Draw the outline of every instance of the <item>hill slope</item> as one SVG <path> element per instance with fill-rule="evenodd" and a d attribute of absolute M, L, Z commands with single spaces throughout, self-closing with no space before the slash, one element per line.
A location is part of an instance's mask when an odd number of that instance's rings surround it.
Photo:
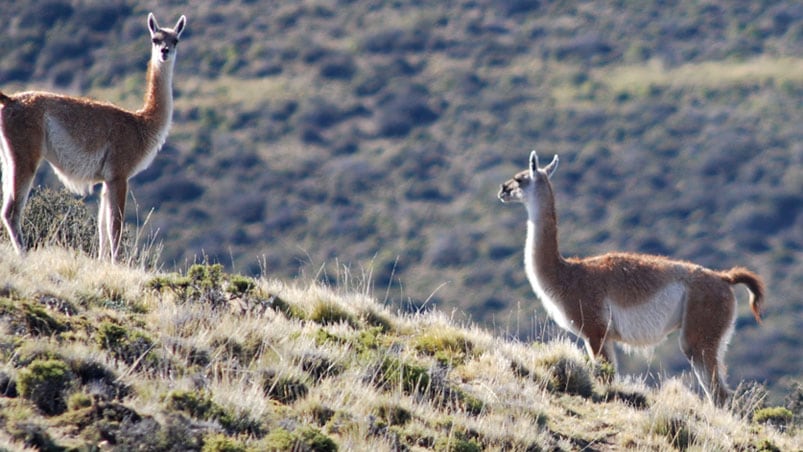
<path fill-rule="evenodd" d="M 499 205 L 494 197 L 499 183 L 524 166 L 530 148 L 563 158 L 555 178 L 564 254 L 589 255 L 612 250 L 660 253 L 721 269 L 742 264 L 760 273 L 768 283 L 766 327 L 756 328 L 743 304 L 728 359 L 732 379 L 765 381 L 782 391 L 803 375 L 800 358 L 803 300 L 799 295 L 803 282 L 803 144 L 803 70 L 803 14 L 798 2 L 548 2 L 508 1 L 404 2 L 340 1 L 185 3 L 55 0 L 46 2 L 4 2 L 0 38 L 0 85 L 5 90 L 45 87 L 89 95 L 137 108 L 142 96 L 148 41 L 145 16 L 152 9 L 164 25 L 187 13 L 188 23 L 176 66 L 176 114 L 168 144 L 150 169 L 133 180 L 129 224 L 153 209 L 150 223 L 164 243 L 163 261 L 168 268 L 184 268 L 204 256 L 242 274 L 316 278 L 335 284 L 342 266 L 372 274 L 378 287 L 387 287 L 393 305 L 414 308 L 435 305 L 528 339 L 550 334 L 532 319 L 544 316 L 524 279 L 521 253 L 524 231 L 524 211 Z M 662 370 L 676 374 L 687 367 L 674 344 Z M 40 183 L 58 184 L 44 171 Z"/>
<path fill-rule="evenodd" d="M 255 279 L 224 273 L 218 265 L 195 265 L 185 274 L 155 272 L 140 268 L 104 264 L 75 252 L 57 248 L 37 250 L 22 260 L 6 245 L 0 246 L 0 276 L 5 283 L 0 299 L 0 450 L 83 450 L 94 445 L 104 450 L 289 450 L 608 450 L 615 449 L 792 450 L 801 444 L 800 393 L 791 394 L 787 404 L 798 414 L 784 408 L 762 408 L 763 391 L 759 386 L 741 390 L 729 412 L 712 407 L 676 379 L 662 381 L 660 389 L 651 389 L 636 381 L 611 380 L 608 369 L 591 366 L 574 345 L 563 340 L 530 344 L 502 338 L 476 326 L 459 324 L 441 312 L 396 314 L 372 297 L 366 281 L 350 280 L 351 290 L 332 289 L 313 282 Z"/>

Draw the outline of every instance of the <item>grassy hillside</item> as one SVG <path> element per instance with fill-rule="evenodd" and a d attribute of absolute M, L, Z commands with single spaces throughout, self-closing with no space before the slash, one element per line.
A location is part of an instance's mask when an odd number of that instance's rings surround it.
<path fill-rule="evenodd" d="M 224 272 L 219 265 L 194 264 L 186 273 L 157 272 L 140 265 L 109 265 L 65 248 L 42 248 L 21 259 L 4 243 L 0 248 L 0 406 L 0 450 L 177 450 L 230 451 L 261 450 L 434 450 L 438 451 L 533 450 L 794 450 L 801 445 L 801 390 L 787 395 L 786 407 L 764 405 L 766 392 L 759 386 L 740 387 L 732 407 L 722 411 L 703 401 L 679 379 L 664 379 L 658 389 L 647 388 L 639 379 L 611 379 L 610 369 L 591 365 L 571 342 L 524 343 L 458 320 L 440 310 L 403 314 L 388 307 L 368 281 L 352 275 L 335 288 L 311 281 L 285 281 L 267 276 L 252 278 Z"/>
<path fill-rule="evenodd" d="M 220 262 L 231 272 L 337 284 L 342 269 L 371 275 L 378 291 L 387 288 L 389 305 L 414 311 L 435 306 L 465 322 L 475 321 L 526 341 L 554 335 L 524 277 L 521 252 L 524 233 L 524 209 L 501 206 L 494 197 L 500 183 L 524 166 L 530 149 L 561 154 L 561 166 L 554 179 L 561 225 L 561 245 L 565 255 L 589 255 L 617 249 L 664 254 L 720 269 L 742 264 L 760 273 L 767 281 L 767 321 L 758 329 L 742 302 L 728 360 L 732 380 L 766 382 L 778 397 L 803 378 L 800 332 L 803 327 L 803 170 L 803 77 L 803 12 L 797 2 L 602 1 L 598 2 L 463 1 L 420 2 L 308 0 L 289 2 L 155 2 L 51 0 L 46 2 L 2 2 L 0 49 L 0 90 L 47 88 L 93 96 L 136 108 L 141 102 L 149 42 L 144 17 L 153 9 L 162 25 L 172 24 L 182 12 L 189 17 L 176 65 L 176 111 L 169 141 L 152 166 L 133 180 L 129 223 L 141 222 L 153 209 L 146 227 L 158 230 L 164 268 L 185 270 L 196 261 Z M 645 372 L 677 374 L 688 367 L 672 340 Z M 625 362 L 625 368 L 644 373 L 640 359 Z M 45 170 L 38 183 L 58 185 Z"/>

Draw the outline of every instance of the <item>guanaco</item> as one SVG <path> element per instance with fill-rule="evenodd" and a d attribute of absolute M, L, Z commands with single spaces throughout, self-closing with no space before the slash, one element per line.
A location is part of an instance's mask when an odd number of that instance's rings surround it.
<path fill-rule="evenodd" d="M 166 140 L 171 122 L 173 107 L 172 81 L 177 45 L 187 22 L 183 14 L 173 28 L 160 28 L 153 14 L 149 13 L 147 22 L 151 38 L 151 56 L 148 66 L 144 106 L 139 110 L 131 112 L 111 104 L 90 99 L 39 91 L 31 91 L 8 95 L 0 92 L 0 147 L 2 159 L 3 198 L 2 219 L 16 252 L 23 255 L 26 249 L 21 231 L 21 218 L 34 176 L 42 160 L 48 161 L 63 184 L 77 194 L 88 194 L 96 183 L 102 183 L 98 216 L 99 256 L 116 258 L 121 236 L 129 179 L 149 166 Z"/>
<path fill-rule="evenodd" d="M 723 357 L 733 331 L 736 312 L 736 300 L 731 286 L 743 283 L 750 291 L 749 304 L 756 321 L 760 323 L 764 286 L 760 276 L 740 266 L 726 271 L 716 271 L 691 263 L 652 255 L 625 253 L 611 253 L 589 258 L 563 258 L 559 251 L 556 208 L 551 179 L 559 163 L 557 154 L 547 166 L 541 168 L 534 150 L 530 156 L 528 169 L 517 174 L 501 186 L 498 197 L 504 203 L 524 203 L 528 216 L 524 261 L 528 280 L 549 315 L 559 326 L 583 339 L 589 355 L 593 360 L 601 356 L 616 368 L 615 342 L 636 347 L 654 345 L 664 340 L 669 333 L 680 329 L 680 347 L 690 362 L 694 372 L 709 400 L 720 406 L 730 398 L 730 392 L 726 384 Z"/>

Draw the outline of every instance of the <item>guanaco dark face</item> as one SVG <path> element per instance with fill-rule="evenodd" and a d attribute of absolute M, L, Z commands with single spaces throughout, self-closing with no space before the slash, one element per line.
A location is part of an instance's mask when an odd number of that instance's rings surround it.
<path fill-rule="evenodd" d="M 501 185 L 498 197 L 502 203 L 519 202 L 524 202 L 525 192 L 529 187 L 531 183 L 530 170 L 526 170 L 520 172 L 510 179 Z"/>
<path fill-rule="evenodd" d="M 530 168 L 518 173 L 511 179 L 501 185 L 498 197 L 503 203 L 519 202 L 523 202 L 540 192 L 542 193 L 548 190 L 549 180 L 557 167 L 558 163 L 558 157 L 556 154 L 550 164 L 543 168 L 539 168 L 537 154 L 533 151 L 530 156 Z"/>

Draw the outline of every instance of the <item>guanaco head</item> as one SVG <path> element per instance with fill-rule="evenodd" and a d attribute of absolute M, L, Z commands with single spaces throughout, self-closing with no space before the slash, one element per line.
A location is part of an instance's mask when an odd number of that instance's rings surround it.
<path fill-rule="evenodd" d="M 184 15 L 180 17 L 174 28 L 160 28 L 153 14 L 149 12 L 148 19 L 148 27 L 150 32 L 152 43 L 152 60 L 161 63 L 167 62 L 174 57 L 179 38 L 185 27 L 186 23 L 186 19 Z"/>
<path fill-rule="evenodd" d="M 516 202 L 526 203 L 529 199 L 536 199 L 537 194 L 550 194 L 549 180 L 556 169 L 558 165 L 559 158 L 556 154 L 550 164 L 543 168 L 539 167 L 538 158 L 535 151 L 531 151 L 529 162 L 529 169 L 520 172 L 511 179 L 502 184 L 499 192 L 498 197 L 503 203 Z"/>

